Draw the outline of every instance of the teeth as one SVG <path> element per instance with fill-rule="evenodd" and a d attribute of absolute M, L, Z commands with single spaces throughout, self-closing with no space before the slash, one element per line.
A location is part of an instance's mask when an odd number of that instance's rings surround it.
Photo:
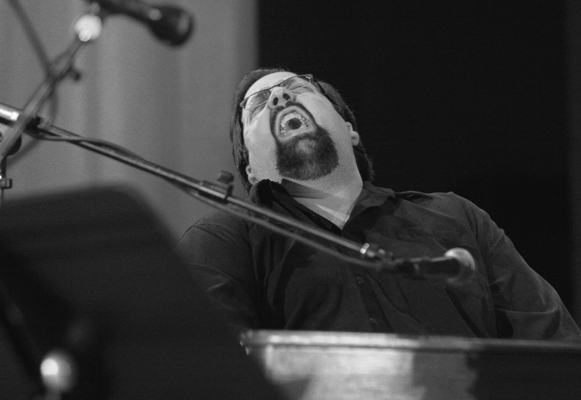
<path fill-rule="evenodd" d="M 303 116 L 296 112 L 291 112 L 287 114 L 286 114 L 281 121 L 280 128 L 281 135 L 285 136 L 288 122 L 294 118 L 299 119 L 304 126 L 309 126 L 308 122 Z"/>

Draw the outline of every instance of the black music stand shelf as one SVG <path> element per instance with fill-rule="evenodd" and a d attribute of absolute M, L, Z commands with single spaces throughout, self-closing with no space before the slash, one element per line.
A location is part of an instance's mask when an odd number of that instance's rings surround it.
<path fill-rule="evenodd" d="M 0 210 L 0 282 L 3 287 L 4 300 L 12 302 L 23 313 L 25 332 L 14 331 L 14 327 L 0 325 L 0 399 L 28 399 L 35 393 L 34 376 L 29 371 L 50 351 L 56 348 L 65 349 L 78 361 L 79 383 L 66 398 L 102 399 L 277 399 L 280 395 L 264 378 L 259 368 L 238 343 L 236 334 L 228 328 L 196 285 L 175 252 L 166 230 L 140 197 L 125 188 L 106 186 L 49 194 L 7 203 Z"/>

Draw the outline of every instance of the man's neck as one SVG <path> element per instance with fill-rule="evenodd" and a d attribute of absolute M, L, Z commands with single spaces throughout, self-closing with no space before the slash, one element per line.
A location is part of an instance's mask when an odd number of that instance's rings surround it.
<path fill-rule="evenodd" d="M 350 179 L 340 179 L 329 177 L 314 181 L 304 181 L 300 183 L 286 180 L 281 181 L 283 185 L 295 200 L 332 222 L 340 228 L 345 225 L 362 190 L 362 180 L 358 174 Z"/>

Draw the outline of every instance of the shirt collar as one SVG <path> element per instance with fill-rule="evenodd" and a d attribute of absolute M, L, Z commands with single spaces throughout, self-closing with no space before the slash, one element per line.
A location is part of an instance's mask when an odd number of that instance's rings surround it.
<path fill-rule="evenodd" d="M 351 213 L 351 218 L 352 218 L 368 208 L 373 207 L 379 206 L 386 202 L 390 198 L 396 198 L 395 192 L 391 189 L 385 188 L 380 188 L 375 186 L 370 182 L 364 182 L 362 190 Z"/>
<path fill-rule="evenodd" d="M 287 190 L 281 184 L 267 180 L 262 180 L 253 186 L 250 192 L 250 197 L 251 201 L 262 206 L 271 207 L 272 203 L 276 199 L 291 197 Z M 369 207 L 378 206 L 384 203 L 387 199 L 396 197 L 395 193 L 392 189 L 375 187 L 371 182 L 364 182 L 362 190 L 356 202 L 355 211 L 358 209 L 362 210 Z"/>

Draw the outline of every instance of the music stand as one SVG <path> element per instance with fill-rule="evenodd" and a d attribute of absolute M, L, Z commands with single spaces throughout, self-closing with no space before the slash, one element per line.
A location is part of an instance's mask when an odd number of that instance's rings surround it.
<path fill-rule="evenodd" d="M 259 368 L 238 343 L 236 334 L 228 328 L 190 276 L 174 249 L 166 230 L 140 197 L 127 189 L 107 186 L 51 194 L 15 201 L 0 208 L 0 280 L 9 299 L 23 314 L 25 332 L 15 332 L 12 326 L 0 331 L 1 370 L 5 381 L 0 383 L 0 398 L 30 398 L 35 390 L 32 367 L 51 350 L 62 349 L 72 355 L 78 366 L 77 384 L 66 397 L 89 399 L 277 399 L 281 395 L 265 380 Z"/>

